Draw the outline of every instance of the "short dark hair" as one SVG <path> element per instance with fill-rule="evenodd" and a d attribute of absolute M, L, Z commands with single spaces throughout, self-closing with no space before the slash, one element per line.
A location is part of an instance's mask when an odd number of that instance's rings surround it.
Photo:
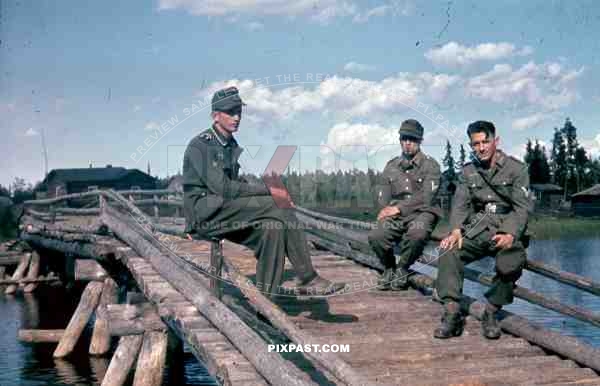
<path fill-rule="evenodd" d="M 490 138 L 490 137 L 494 138 L 496 130 L 494 125 L 492 122 L 479 120 L 481 121 L 476 121 L 470 124 L 467 129 L 467 134 L 470 138 L 472 134 L 482 132 L 486 134 L 486 138 Z"/>

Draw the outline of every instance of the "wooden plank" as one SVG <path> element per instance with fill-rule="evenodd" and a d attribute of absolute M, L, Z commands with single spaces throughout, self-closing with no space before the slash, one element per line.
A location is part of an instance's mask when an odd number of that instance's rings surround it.
<path fill-rule="evenodd" d="M 95 310 L 102 294 L 103 283 L 97 282 L 89 282 L 85 288 L 81 297 L 79 304 L 74 313 L 67 327 L 63 336 L 53 354 L 54 358 L 63 358 L 71 353 L 91 315 Z"/>

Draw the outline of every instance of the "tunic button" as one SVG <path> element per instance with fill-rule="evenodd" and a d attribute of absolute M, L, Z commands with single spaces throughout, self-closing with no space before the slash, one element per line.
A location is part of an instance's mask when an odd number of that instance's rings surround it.
<path fill-rule="evenodd" d="M 408 178 L 404 181 L 409 182 L 409 179 Z"/>
<path fill-rule="evenodd" d="M 409 187 L 404 188 L 407 190 L 409 190 Z"/>
<path fill-rule="evenodd" d="M 493 197 L 490 195 L 488 195 L 487 198 L 490 199 Z"/>

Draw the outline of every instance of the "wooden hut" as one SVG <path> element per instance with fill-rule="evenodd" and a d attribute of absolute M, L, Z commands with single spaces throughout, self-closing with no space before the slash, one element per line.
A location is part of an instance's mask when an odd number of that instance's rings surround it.
<path fill-rule="evenodd" d="M 107 165 L 106 167 L 96 168 L 53 169 L 44 180 L 41 185 L 47 189 L 47 197 L 54 197 L 66 194 L 83 192 L 98 189 L 106 189 L 110 188 L 118 190 L 139 189 L 156 189 L 156 179 L 153 177 L 137 169 L 129 169 Z"/>
<path fill-rule="evenodd" d="M 560 207 L 560 203 L 563 198 L 563 190 L 560 186 L 552 184 L 531 184 L 530 187 L 531 192 L 534 199 L 535 205 L 535 210 L 558 210 Z"/>
<path fill-rule="evenodd" d="M 579 192 L 571 196 L 572 206 L 575 215 L 588 217 L 595 216 L 600 216 L 600 184 L 597 184 L 592 187 Z"/>

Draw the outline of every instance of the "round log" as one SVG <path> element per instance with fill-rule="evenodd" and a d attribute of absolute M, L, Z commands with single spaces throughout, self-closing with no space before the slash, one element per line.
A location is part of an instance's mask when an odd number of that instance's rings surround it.
<path fill-rule="evenodd" d="M 142 346 L 138 360 L 133 385 L 136 386 L 158 386 L 162 385 L 167 351 L 167 332 L 145 332 Z"/>
<path fill-rule="evenodd" d="M 143 335 L 134 335 L 120 337 L 118 346 L 114 354 L 104 377 L 100 386 L 121 386 L 125 381 L 138 355 L 141 345 L 142 345 Z"/>
<path fill-rule="evenodd" d="M 291 366 L 277 354 L 268 352 L 265 342 L 220 301 L 210 294 L 209 290 L 183 267 L 186 263 L 180 260 L 171 258 L 161 252 L 136 231 L 140 226 L 108 205 L 100 218 L 115 234 L 148 260 L 159 273 L 166 280 L 197 307 L 199 311 L 216 326 L 255 367 L 271 384 L 300 385 L 309 385 L 315 384 L 303 374 Z M 135 216 L 139 215 L 139 210 L 129 214 Z"/>
<path fill-rule="evenodd" d="M 40 256 L 37 251 L 33 251 L 31 257 L 29 268 L 26 279 L 33 280 L 37 278 L 39 273 L 40 267 Z M 31 293 L 37 288 L 38 284 L 37 282 L 31 282 L 25 286 L 24 291 L 26 293 Z"/>
<path fill-rule="evenodd" d="M 75 264 L 74 273 L 76 281 L 103 281 L 107 278 L 108 274 L 97 261 L 90 259 L 76 259 Z"/>
<path fill-rule="evenodd" d="M 21 257 L 19 264 L 11 277 L 12 280 L 18 280 L 22 279 L 27 268 L 32 254 L 27 253 Z M 17 288 L 17 284 L 11 284 L 5 289 L 5 294 L 12 294 L 16 292 Z"/>
<path fill-rule="evenodd" d="M 118 302 L 118 287 L 114 280 L 109 277 L 104 280 L 101 297 L 99 303 L 92 337 L 89 349 L 89 355 L 105 355 L 110 350 L 111 336 L 105 310 L 108 304 L 112 304 Z"/>
<path fill-rule="evenodd" d="M 63 329 L 41 330 L 43 329 L 20 329 L 18 332 L 18 339 L 23 342 L 34 343 L 55 343 L 59 341 L 64 334 L 65 330 Z"/>
<path fill-rule="evenodd" d="M 86 287 L 82 295 L 79 303 L 65 331 L 65 333 L 59 343 L 53 355 L 56 358 L 61 358 L 69 355 L 72 351 L 88 321 L 92 314 L 95 310 L 99 301 L 104 283 L 96 282 L 90 282 Z"/>

